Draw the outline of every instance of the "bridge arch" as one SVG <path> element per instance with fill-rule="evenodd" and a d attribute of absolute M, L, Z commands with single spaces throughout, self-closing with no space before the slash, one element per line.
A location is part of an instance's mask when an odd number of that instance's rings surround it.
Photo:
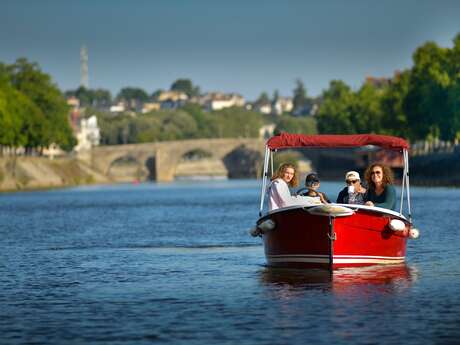
<path fill-rule="evenodd" d="M 111 163 L 124 156 L 131 156 L 137 160 L 141 166 L 143 171 L 148 178 L 163 182 L 172 181 L 176 175 L 177 168 L 184 156 L 186 157 L 194 152 L 206 152 L 213 155 L 207 158 L 217 161 L 220 160 L 225 168 L 225 169 L 235 171 L 235 166 L 240 164 L 232 152 L 236 150 L 243 150 L 240 148 L 243 144 L 245 150 L 250 150 L 254 151 L 249 157 L 255 156 L 255 152 L 259 152 L 261 156 L 264 151 L 264 140 L 243 138 L 233 139 L 200 139 L 151 143 L 106 146 L 96 147 L 89 151 L 79 153 L 79 158 L 89 164 L 96 170 L 106 175 L 108 174 Z M 230 177 L 236 176 L 240 176 L 241 173 L 233 172 L 229 173 Z"/>
<path fill-rule="evenodd" d="M 249 148 L 244 145 L 240 145 L 230 152 L 223 157 L 223 161 L 228 171 L 228 177 L 231 178 L 257 177 L 261 176 L 261 170 L 263 159 L 263 157 L 260 151 Z"/>
<path fill-rule="evenodd" d="M 195 147 L 184 153 L 180 158 L 175 168 L 174 178 L 187 178 L 199 176 L 216 177 L 227 177 L 228 172 L 221 158 L 217 156 L 210 150 L 199 147 Z"/>

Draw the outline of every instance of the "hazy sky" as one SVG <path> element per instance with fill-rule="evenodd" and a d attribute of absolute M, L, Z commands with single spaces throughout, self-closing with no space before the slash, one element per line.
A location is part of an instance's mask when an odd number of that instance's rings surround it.
<path fill-rule="evenodd" d="M 451 46 L 451 41 L 460 30 L 460 1 L 388 0 L 299 1 L 245 0 L 157 0 L 0 0 L 0 62 L 11 63 L 18 57 L 25 57 L 40 64 L 43 70 L 51 75 L 63 90 L 77 88 L 80 82 L 80 67 L 79 54 L 81 45 L 86 44 L 89 54 L 90 88 L 108 88 L 114 94 L 123 86 L 141 87 L 150 93 L 159 88 L 167 89 L 176 78 L 189 78 L 204 91 L 239 92 L 249 99 L 255 98 L 264 90 L 271 95 L 276 88 L 282 95 L 291 95 L 297 78 L 303 79 L 309 95 L 318 96 L 332 79 L 341 79 L 356 89 L 367 76 L 391 76 L 395 70 L 411 67 L 413 50 L 430 39 L 442 46 Z"/>

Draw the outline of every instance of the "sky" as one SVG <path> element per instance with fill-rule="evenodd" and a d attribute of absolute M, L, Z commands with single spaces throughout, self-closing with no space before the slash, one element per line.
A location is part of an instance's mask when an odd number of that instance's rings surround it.
<path fill-rule="evenodd" d="M 257 98 L 262 91 L 272 95 L 276 89 L 283 96 L 292 96 L 296 79 L 302 80 L 309 96 L 319 96 L 334 78 L 342 80 L 356 90 L 367 76 L 391 77 L 395 71 L 412 67 L 412 55 L 416 48 L 428 41 L 435 41 L 439 46 L 450 47 L 456 34 L 460 32 L 460 1 L 452 0 L 317 0 L 121 0 L 0 0 L 0 62 L 11 64 L 20 56 L 39 64 L 42 70 L 49 74 L 63 91 L 77 88 L 80 83 L 80 49 L 83 44 L 88 48 L 89 88 L 108 88 L 114 96 L 123 87 L 141 87 L 150 94 L 159 89 L 168 89 L 177 78 L 189 78 L 205 92 L 216 91 L 240 93 L 249 100 Z"/>

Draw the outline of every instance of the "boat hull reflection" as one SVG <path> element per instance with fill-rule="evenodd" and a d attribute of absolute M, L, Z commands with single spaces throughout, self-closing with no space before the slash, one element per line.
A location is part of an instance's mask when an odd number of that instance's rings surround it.
<path fill-rule="evenodd" d="M 390 291 L 397 290 L 399 291 L 409 287 L 417 279 L 417 273 L 416 269 L 405 264 L 346 268 L 339 269 L 332 271 L 317 269 L 302 269 L 282 268 L 266 267 L 261 273 L 261 280 L 264 284 L 272 286 L 284 286 L 309 289 L 314 288 L 332 290 L 335 292 L 345 292 L 360 286 L 382 286 L 389 287 Z"/>

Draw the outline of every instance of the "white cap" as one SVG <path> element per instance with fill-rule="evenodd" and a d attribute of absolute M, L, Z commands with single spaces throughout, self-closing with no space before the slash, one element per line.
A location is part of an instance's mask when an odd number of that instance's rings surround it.
<path fill-rule="evenodd" d="M 349 180 L 348 179 L 352 178 L 356 180 L 360 180 L 360 177 L 358 172 L 354 171 L 351 171 L 347 172 L 345 176 L 345 180 Z"/>

